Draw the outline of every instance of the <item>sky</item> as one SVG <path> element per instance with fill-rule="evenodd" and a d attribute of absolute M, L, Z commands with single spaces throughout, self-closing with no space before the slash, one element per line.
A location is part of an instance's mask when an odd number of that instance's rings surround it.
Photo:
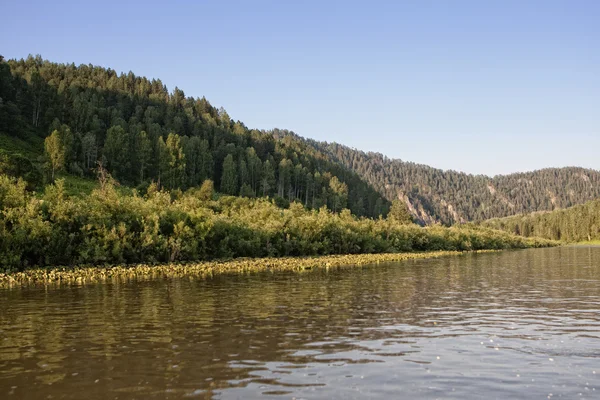
<path fill-rule="evenodd" d="M 494 175 L 550 167 L 581 166 L 600 170 L 600 0 L 387 1 L 195 1 L 143 2 L 127 1 L 79 2 L 22 1 L 1 2 L 0 53 L 6 58 L 21 58 L 35 53 L 50 61 L 98 65 L 162 80 L 171 91 L 176 85 L 188 96 L 205 97 L 215 106 L 224 107 L 232 118 L 256 129 L 287 128 L 304 137 L 344 144 L 361 150 L 381 152 L 389 157 L 476 174 Z"/>

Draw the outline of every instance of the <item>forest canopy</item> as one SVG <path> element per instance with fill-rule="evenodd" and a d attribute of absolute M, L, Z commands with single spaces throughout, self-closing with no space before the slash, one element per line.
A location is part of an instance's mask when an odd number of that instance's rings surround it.
<path fill-rule="evenodd" d="M 354 215 L 376 217 L 387 214 L 389 202 L 367 184 L 355 173 L 336 163 L 292 136 L 279 140 L 273 138 L 277 131 L 260 131 L 247 128 L 242 122 L 233 120 L 223 108 L 216 109 L 204 98 L 189 97 L 177 86 L 171 93 L 160 80 L 141 77 L 91 65 L 57 64 L 32 56 L 24 60 L 0 61 L 0 132 L 15 140 L 38 143 L 43 140 L 42 172 L 26 174 L 9 168 L 19 157 L 27 170 L 36 171 L 36 164 L 17 152 L 2 151 L 10 160 L 0 165 L 0 172 L 23 177 L 39 188 L 43 182 L 50 182 L 62 173 L 93 179 L 99 162 L 119 183 L 143 190 L 153 181 L 163 188 L 184 190 L 201 185 L 207 179 L 213 180 L 218 191 L 230 195 L 250 197 L 271 197 L 284 206 L 295 201 L 315 210 L 325 205 L 336 212 L 348 207 Z"/>
<path fill-rule="evenodd" d="M 490 228 L 503 230 L 511 233 L 528 237 L 536 236 L 553 240 L 559 240 L 567 242 L 573 242 L 596 241 L 600 240 L 600 200 L 594 200 L 581 205 L 577 205 L 566 209 L 556 210 L 552 212 L 527 214 L 497 219 L 492 219 L 482 222 L 481 226 Z"/>
<path fill-rule="evenodd" d="M 325 205 L 336 213 L 347 207 L 353 215 L 375 218 L 387 215 L 392 201 L 399 200 L 405 203 L 412 219 L 421 224 L 452 224 L 569 207 L 600 197 L 600 172 L 582 168 L 551 168 L 530 172 L 491 177 L 441 170 L 427 166 L 388 158 L 381 154 L 364 152 L 335 143 L 319 142 L 301 137 L 285 129 L 259 130 L 246 127 L 243 122 L 234 120 L 223 108 L 216 108 L 205 98 L 187 96 L 178 86 L 170 92 L 160 79 L 151 79 L 92 65 L 59 64 L 31 56 L 26 59 L 4 61 L 0 56 L 0 173 L 24 178 L 29 189 L 39 189 L 61 176 L 93 181 L 99 162 L 121 185 L 138 189 L 142 194 L 152 182 L 168 190 L 185 190 L 199 186 L 207 179 L 213 180 L 216 191 L 226 194 L 247 197 L 269 197 L 282 207 L 298 201 L 309 209 L 318 209 Z"/>

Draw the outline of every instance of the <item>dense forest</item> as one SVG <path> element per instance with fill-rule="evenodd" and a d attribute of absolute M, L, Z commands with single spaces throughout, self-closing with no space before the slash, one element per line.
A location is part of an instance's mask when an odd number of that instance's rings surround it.
<path fill-rule="evenodd" d="M 325 154 L 331 159 L 344 165 L 357 173 L 389 200 L 400 198 L 406 202 L 416 219 L 427 224 L 440 222 L 447 225 L 532 212 L 564 208 L 600 197 L 600 171 L 575 167 L 542 169 L 537 171 L 490 177 L 482 175 L 473 175 L 450 170 L 446 171 L 419 164 L 388 158 L 378 153 L 367 153 L 335 143 L 326 143 L 307 140 L 312 148 Z"/>
<path fill-rule="evenodd" d="M 595 241 L 600 240 L 600 200 L 594 200 L 581 205 L 577 205 L 566 209 L 557 210 L 550 212 L 541 212 L 483 221 L 480 225 L 486 227 L 503 230 L 508 232 L 527 237 L 535 236 L 555 240 L 570 242 Z"/>
<path fill-rule="evenodd" d="M 387 213 L 390 203 L 353 172 L 337 163 L 332 162 L 319 151 L 290 135 L 276 141 L 273 132 L 251 130 L 239 121 L 233 121 L 224 109 L 216 109 L 204 98 L 189 97 L 177 87 L 171 93 L 160 80 L 139 77 L 131 73 L 119 74 L 113 70 L 90 65 L 56 64 L 31 56 L 27 59 L 4 61 L 0 57 L 0 136 L 0 173 L 24 178 L 32 188 L 50 182 L 62 173 L 95 179 L 97 164 L 101 163 L 120 183 L 144 191 L 152 181 L 169 190 L 197 187 L 206 179 L 214 180 L 218 190 L 225 194 L 249 197 L 269 196 L 283 207 L 295 200 L 310 208 L 317 209 L 324 205 L 337 212 L 347 207 L 356 216 L 378 217 Z"/>
<path fill-rule="evenodd" d="M 150 79 L 91 65 L 57 64 L 32 56 L 25 59 L 4 61 L 0 56 L 0 173 L 24 178 L 30 189 L 39 189 L 59 176 L 82 178 L 92 182 L 100 163 L 123 186 L 137 188 L 142 195 L 152 182 L 165 189 L 185 191 L 211 179 L 220 193 L 248 197 L 269 197 L 283 208 L 296 201 L 311 209 L 318 209 L 324 205 L 336 213 L 347 207 L 353 215 L 375 218 L 386 215 L 393 200 L 400 199 L 405 203 L 417 222 L 424 224 L 441 223 L 445 225 L 567 207 L 600 197 L 600 172 L 581 168 L 545 169 L 531 172 L 491 177 L 441 170 L 423 165 L 388 158 L 378 153 L 367 153 L 336 144 L 304 139 L 290 131 L 277 129 L 268 131 L 251 129 L 230 117 L 224 109 L 216 109 L 204 98 L 188 97 L 179 87 L 170 92 L 159 79 Z"/>
<path fill-rule="evenodd" d="M 524 238 L 496 230 L 478 227 L 419 227 L 406 218 L 404 204 L 395 201 L 386 219 L 373 219 L 353 216 L 348 209 L 335 213 L 325 207 L 309 210 L 298 200 L 283 210 L 270 199 L 215 195 L 210 179 L 199 187 L 185 192 L 160 190 L 156 184 L 151 184 L 144 196 L 120 193 L 109 175 L 101 175 L 100 185 L 89 194 L 67 197 L 62 178 L 46 187 L 43 193 L 28 192 L 24 180 L 0 175 L 0 267 L 11 270 L 18 270 L 33 266 L 86 264 L 191 261 L 219 258 L 374 253 L 437 250 L 468 250 L 518 248 L 553 245 L 545 240 Z"/>

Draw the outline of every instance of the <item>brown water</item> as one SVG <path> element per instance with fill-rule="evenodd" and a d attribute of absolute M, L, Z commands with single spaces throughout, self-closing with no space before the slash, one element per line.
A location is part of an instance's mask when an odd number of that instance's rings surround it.
<path fill-rule="evenodd" d="M 580 247 L 530 250 L 413 261 L 375 266 L 312 271 L 304 273 L 274 273 L 64 287 L 9 289 L 0 290 L 0 398 L 44 399 L 255 398 L 528 398 L 600 398 L 600 247 Z"/>

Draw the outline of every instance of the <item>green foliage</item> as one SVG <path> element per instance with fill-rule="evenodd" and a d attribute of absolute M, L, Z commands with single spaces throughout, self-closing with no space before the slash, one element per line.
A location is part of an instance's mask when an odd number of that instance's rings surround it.
<path fill-rule="evenodd" d="M 70 175 L 65 175 L 61 177 L 64 182 L 65 195 L 69 197 L 74 196 L 83 196 L 91 194 L 93 190 L 98 189 L 100 186 L 97 180 L 93 180 L 88 178 L 82 178 Z"/>
<path fill-rule="evenodd" d="M 236 195 L 238 190 L 237 174 L 236 167 L 235 163 L 231 154 L 228 154 L 225 158 L 223 164 L 222 171 L 221 188 L 221 192 L 231 195 Z"/>
<path fill-rule="evenodd" d="M 600 200 L 594 200 L 581 205 L 574 206 L 566 209 L 543 213 L 535 213 L 509 217 L 498 219 L 490 219 L 481 223 L 482 226 L 505 231 L 518 235 L 529 237 L 535 236 L 553 240 L 559 240 L 567 242 L 588 242 L 600 240 Z"/>
<path fill-rule="evenodd" d="M 331 207 L 334 212 L 344 209 L 347 205 L 348 189 L 347 185 L 339 181 L 337 177 L 333 176 L 329 182 L 329 186 L 333 195 L 331 198 Z"/>
<path fill-rule="evenodd" d="M 185 154 L 187 185 L 191 187 L 197 186 L 210 177 L 212 177 L 213 171 L 213 159 L 208 141 L 199 137 L 192 137 L 190 138 L 184 137 L 183 149 Z"/>
<path fill-rule="evenodd" d="M 123 127 L 119 126 L 114 126 L 107 130 L 103 154 L 106 161 L 106 168 L 112 171 L 116 179 L 125 180 L 129 174 L 131 169 L 131 150 L 129 145 L 130 137 Z"/>
<path fill-rule="evenodd" d="M 43 175 L 39 167 L 34 161 L 20 154 L 13 154 L 0 151 L 0 174 L 3 174 L 14 177 L 20 177 L 24 179 L 29 183 L 29 187 L 32 189 L 42 184 L 43 180 Z"/>
<path fill-rule="evenodd" d="M 262 178 L 260 181 L 260 189 L 263 196 L 268 195 L 275 186 L 275 172 L 271 160 L 266 160 L 264 164 Z"/>
<path fill-rule="evenodd" d="M 44 148 L 44 139 L 31 135 L 27 135 L 27 137 L 13 137 L 0 133 L 0 152 L 20 155 L 33 160 L 40 156 Z"/>
<path fill-rule="evenodd" d="M 212 201 L 212 182 L 207 180 L 201 188 L 182 193 L 162 191 L 151 184 L 144 198 L 135 193 L 123 194 L 108 177 L 87 195 L 69 197 L 65 180 L 59 179 L 40 195 L 27 191 L 24 181 L 0 175 L 0 267 L 19 269 L 29 266 L 117 263 L 165 262 L 221 258 L 375 253 L 413 251 L 498 249 L 548 245 L 548 242 L 518 237 L 504 232 L 475 227 L 457 228 L 430 227 L 424 228 L 414 225 L 402 225 L 390 219 L 357 218 L 346 209 L 339 213 L 333 213 L 324 206 L 317 210 L 308 210 L 298 201 L 290 203 L 288 209 L 282 209 L 269 199 L 225 196 Z M 253 192 L 248 183 L 246 191 Z"/>
<path fill-rule="evenodd" d="M 148 135 L 145 131 L 139 131 L 137 138 L 137 147 L 139 158 L 140 181 L 143 182 L 147 174 L 148 170 L 152 164 L 153 151 L 152 142 Z"/>
<path fill-rule="evenodd" d="M 161 161 L 165 167 L 164 174 L 164 182 L 169 189 L 175 189 L 183 186 L 185 169 L 186 165 L 185 156 L 181 143 L 181 137 L 175 133 L 170 133 L 167 138 L 162 154 L 163 159 Z"/>
<path fill-rule="evenodd" d="M 123 185 L 144 188 L 154 182 L 165 188 L 186 190 L 198 186 L 206 179 L 212 179 L 226 194 L 238 194 L 243 187 L 243 196 L 279 196 L 287 202 L 302 201 L 306 207 L 316 208 L 326 203 L 338 210 L 347 205 L 355 215 L 377 217 L 376 204 L 382 205 L 384 213 L 388 203 L 356 174 L 328 159 L 321 153 L 297 138 L 275 139 L 283 130 L 260 131 L 247 128 L 242 122 L 233 120 L 224 109 L 216 109 L 204 98 L 190 98 L 178 87 L 170 93 L 160 80 L 151 80 L 128 73 L 119 75 L 112 70 L 90 65 L 70 65 L 51 63 L 38 56 L 20 60 L 0 61 L 0 154 L 35 137 L 41 140 L 54 130 L 59 131 L 65 158 L 62 171 L 83 178 L 93 178 L 98 161 Z M 0 163 L 3 172 L 36 180 L 34 169 L 19 163 L 23 168 L 7 168 L 15 158 L 12 153 L 9 161 Z M 330 189 L 330 181 L 334 176 L 348 188 L 347 200 Z M 229 154 L 236 165 L 222 167 Z M 41 156 L 43 145 L 39 144 L 34 157 Z M 5 148 L 2 137 L 11 138 Z"/>
<path fill-rule="evenodd" d="M 397 223 L 402 224 L 409 224 L 413 222 L 412 216 L 407 206 L 403 201 L 397 199 L 392 202 L 387 218 Z"/>
<path fill-rule="evenodd" d="M 9 177 L 5 175 L 0 175 L 0 210 L 24 207 L 27 201 L 27 195 L 25 183 L 22 179 Z"/>
<path fill-rule="evenodd" d="M 445 171 L 420 164 L 391 159 L 380 153 L 365 152 L 335 143 L 319 142 L 312 140 L 305 140 L 307 146 L 355 172 L 388 200 L 398 199 L 399 195 L 405 196 L 415 211 L 415 217 L 420 222 L 428 224 L 439 222 L 447 225 L 539 211 L 549 211 L 559 208 L 564 208 L 600 197 L 600 171 L 575 167 L 563 168 L 550 168 L 529 172 L 495 176 L 473 175 L 449 170 Z M 292 132 L 280 131 L 276 138 L 282 140 L 289 136 L 296 137 Z"/>
<path fill-rule="evenodd" d="M 239 195 L 243 197 L 247 197 L 251 198 L 255 197 L 255 195 L 254 191 L 251 186 L 247 183 L 244 183 L 240 189 L 240 191 Z"/>
<path fill-rule="evenodd" d="M 94 168 L 98 158 L 98 148 L 96 140 L 96 136 L 91 132 L 87 132 L 81 139 L 81 153 L 83 157 L 83 169 L 88 173 Z"/>
<path fill-rule="evenodd" d="M 54 180 L 56 171 L 60 171 L 64 168 L 65 164 L 65 146 L 60 133 L 58 130 L 54 130 L 52 134 L 45 139 L 45 151 L 50 164 L 51 172 L 51 179 Z"/>
<path fill-rule="evenodd" d="M 200 200 L 204 201 L 208 201 L 213 199 L 214 195 L 214 184 L 212 180 L 208 179 L 207 178 L 202 184 L 199 190 L 198 191 L 197 196 Z"/>
<path fill-rule="evenodd" d="M 198 186 L 206 179 L 214 180 L 217 188 L 227 187 L 226 193 L 250 195 L 274 198 L 282 205 L 300 201 L 306 208 L 317 209 L 324 205 L 337 212 L 347 207 L 353 215 L 375 218 L 387 215 L 391 200 L 404 196 L 417 222 L 428 224 L 439 222 L 447 225 L 529 212 L 567 207 L 600 197 L 600 172 L 581 168 L 547 169 L 528 173 L 491 177 L 470 175 L 387 158 L 380 154 L 363 152 L 334 143 L 324 143 L 304 139 L 287 130 L 261 131 L 247 128 L 242 122 L 236 121 L 223 109 L 217 109 L 204 98 L 187 97 L 179 87 L 170 92 L 158 78 L 150 80 L 130 73 L 118 74 L 114 70 L 91 65 L 58 64 L 31 56 L 20 60 L 0 61 L 0 172 L 26 179 L 30 188 L 40 187 L 44 138 L 56 130 L 60 132 L 65 155 L 63 171 L 84 178 L 94 178 L 94 170 L 99 160 L 122 185 L 144 188 L 154 182 L 166 188 L 186 190 Z M 235 169 L 222 167 L 228 154 L 233 158 Z"/>

